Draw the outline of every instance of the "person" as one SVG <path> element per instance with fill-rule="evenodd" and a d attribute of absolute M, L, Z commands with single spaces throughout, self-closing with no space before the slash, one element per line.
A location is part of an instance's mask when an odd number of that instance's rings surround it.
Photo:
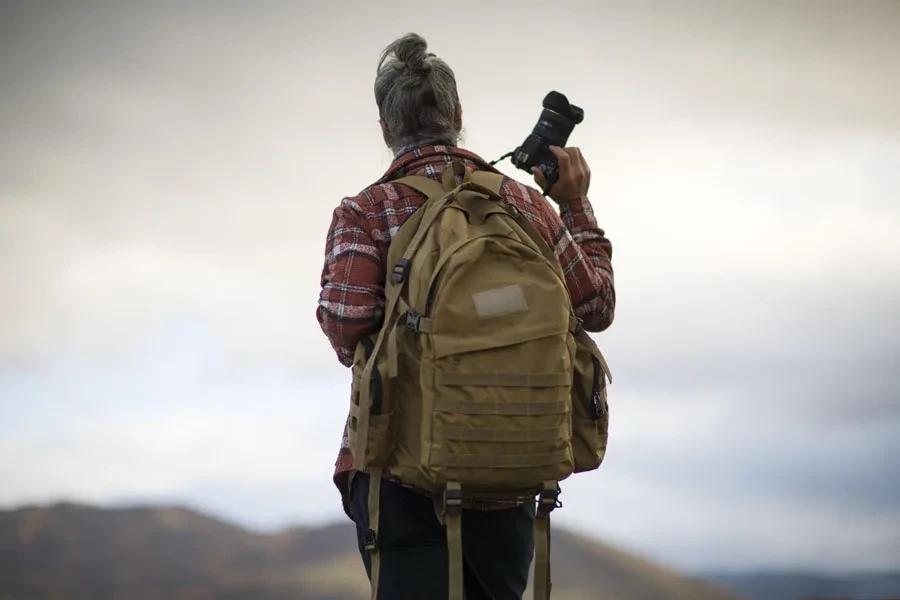
<path fill-rule="evenodd" d="M 448 64 L 429 51 L 426 40 L 412 32 L 387 45 L 378 64 L 374 90 L 384 142 L 394 154 L 394 161 L 380 179 L 354 196 L 343 198 L 335 209 L 327 235 L 317 319 L 342 365 L 351 368 L 358 341 L 378 330 L 383 319 L 387 253 L 392 237 L 403 223 L 427 199 L 422 193 L 391 181 L 406 175 L 422 175 L 440 181 L 444 169 L 455 160 L 477 170 L 497 171 L 476 154 L 459 146 L 462 127 L 462 112 L 455 75 Z M 504 199 L 524 213 L 556 254 L 563 269 L 574 311 L 586 331 L 605 331 L 614 319 L 615 297 L 611 244 L 598 224 L 588 196 L 590 170 L 579 148 L 551 148 L 559 162 L 559 178 L 548 194 L 559 207 L 558 214 L 538 189 L 506 177 L 500 191 Z M 448 575 L 446 533 L 435 512 L 432 498 L 397 481 L 381 480 L 380 557 L 378 597 L 384 600 L 407 598 L 446 599 Z M 462 517 L 465 597 L 469 599 L 519 600 L 525 592 L 534 549 L 534 504 L 526 503 L 513 505 L 467 506 Z M 359 551 L 371 581 L 371 561 L 364 547 L 367 514 L 368 474 L 354 469 L 346 424 L 334 475 L 346 515 L 356 523 Z M 534 183 L 543 190 L 546 182 L 541 171 L 533 170 Z"/>

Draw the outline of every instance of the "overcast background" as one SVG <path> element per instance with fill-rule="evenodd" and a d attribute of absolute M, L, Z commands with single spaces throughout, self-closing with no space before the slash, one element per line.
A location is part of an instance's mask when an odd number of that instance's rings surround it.
<path fill-rule="evenodd" d="M 0 1 L 0 507 L 67 499 L 89 502 L 180 501 L 258 528 L 344 519 L 331 477 L 347 407 L 348 380 L 314 319 L 325 234 L 335 204 L 378 178 L 391 161 L 380 137 L 372 89 L 380 48 L 407 31 L 420 32 L 457 73 L 469 148 L 492 160 L 522 141 L 537 119 L 543 94 L 557 88 L 587 112 L 570 141 L 582 148 L 593 170 L 591 201 L 614 246 L 618 307 L 613 328 L 596 336 L 612 367 L 610 449 L 602 469 L 567 481 L 556 520 L 684 569 L 779 567 L 858 569 L 900 568 L 900 2 L 465 2 L 408 4 L 397 2 L 20 2 Z M 503 171 L 526 182 L 530 177 L 504 162 Z"/>

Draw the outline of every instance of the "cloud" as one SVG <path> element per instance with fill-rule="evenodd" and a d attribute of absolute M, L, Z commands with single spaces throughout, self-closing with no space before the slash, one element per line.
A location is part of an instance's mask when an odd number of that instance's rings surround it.
<path fill-rule="evenodd" d="M 88 360 L 70 355 L 31 370 L 5 371 L 0 378 L 4 398 L 16 398 L 16 402 L 5 402 L 0 411 L 0 471 L 7 483 L 0 492 L 0 503 L 68 496 L 103 502 L 118 496 L 169 496 L 203 486 L 205 482 L 241 482 L 231 487 L 287 487 L 314 482 L 318 489 L 329 482 L 346 412 L 346 386 L 293 371 L 290 364 L 231 360 L 217 348 L 219 340 L 205 328 L 189 322 L 128 354 Z"/>

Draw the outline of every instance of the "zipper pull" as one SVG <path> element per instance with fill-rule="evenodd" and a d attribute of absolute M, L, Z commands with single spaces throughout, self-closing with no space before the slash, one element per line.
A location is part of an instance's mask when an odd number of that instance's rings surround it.
<path fill-rule="evenodd" d="M 592 417 L 595 419 L 600 419 L 604 413 L 601 401 L 600 388 L 601 378 L 603 375 L 600 361 L 596 356 L 592 356 L 593 370 L 593 383 L 591 395 L 591 399 Z"/>
<path fill-rule="evenodd" d="M 604 414 L 603 406 L 601 401 L 601 397 L 599 391 L 595 390 L 592 393 L 592 409 L 593 417 L 597 419 L 601 418 Z"/>

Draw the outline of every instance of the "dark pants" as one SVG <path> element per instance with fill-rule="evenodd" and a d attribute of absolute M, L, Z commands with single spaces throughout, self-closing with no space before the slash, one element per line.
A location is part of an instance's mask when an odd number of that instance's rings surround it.
<path fill-rule="evenodd" d="M 379 600 L 445 600 L 448 596 L 448 556 L 446 532 L 437 517 L 433 500 L 390 481 L 383 481 L 381 487 L 380 516 L 378 543 L 380 555 Z M 521 507 L 488 511 L 464 510 L 462 518 L 465 600 L 521 600 L 525 591 L 534 550 L 534 506 L 528 503 Z M 355 473 L 351 491 L 352 511 L 355 517 L 358 545 L 368 574 L 371 580 L 370 554 L 363 548 L 363 536 L 368 527 L 367 499 L 369 484 L 368 474 Z"/>

